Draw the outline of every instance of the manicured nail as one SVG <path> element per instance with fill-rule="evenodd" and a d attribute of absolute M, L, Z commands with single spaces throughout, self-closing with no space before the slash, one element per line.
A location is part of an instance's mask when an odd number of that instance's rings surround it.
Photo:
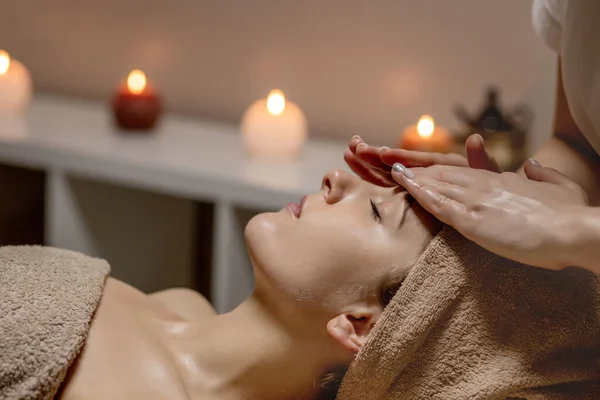
<path fill-rule="evenodd" d="M 400 163 L 394 163 L 392 167 L 392 168 L 395 172 L 402 173 L 403 173 L 406 168 Z"/>
<path fill-rule="evenodd" d="M 408 168 L 405 168 L 403 172 L 403 175 L 408 179 L 412 179 L 414 178 L 414 174 L 413 171 Z"/>
<path fill-rule="evenodd" d="M 541 164 L 536 160 L 532 158 L 530 158 L 529 161 L 532 164 L 537 166 L 541 166 Z"/>

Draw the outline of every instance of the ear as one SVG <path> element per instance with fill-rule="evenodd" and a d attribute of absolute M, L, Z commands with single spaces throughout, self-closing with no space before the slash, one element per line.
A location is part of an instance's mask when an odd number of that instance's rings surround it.
<path fill-rule="evenodd" d="M 358 352 L 366 340 L 368 335 L 382 313 L 382 308 L 379 306 L 365 307 L 363 306 L 351 311 L 342 313 L 331 319 L 327 324 L 327 330 L 331 337 L 347 349 L 354 353 Z"/>

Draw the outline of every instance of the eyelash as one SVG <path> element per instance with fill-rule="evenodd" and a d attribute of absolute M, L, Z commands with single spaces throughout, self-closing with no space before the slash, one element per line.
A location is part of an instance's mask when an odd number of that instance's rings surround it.
<path fill-rule="evenodd" d="M 393 292 L 392 288 L 384 288 L 380 293 L 379 300 L 380 304 L 384 307 L 386 307 L 390 302 L 395 292 Z"/>
<path fill-rule="evenodd" d="M 370 199 L 370 202 L 372 210 L 373 217 L 377 222 L 382 223 L 382 218 L 377 207 L 377 206 L 373 200 L 374 199 Z"/>
<path fill-rule="evenodd" d="M 379 299 L 381 306 L 386 307 L 390 303 L 392 299 L 403 284 L 405 279 L 403 279 L 396 283 L 382 288 L 379 294 Z"/>

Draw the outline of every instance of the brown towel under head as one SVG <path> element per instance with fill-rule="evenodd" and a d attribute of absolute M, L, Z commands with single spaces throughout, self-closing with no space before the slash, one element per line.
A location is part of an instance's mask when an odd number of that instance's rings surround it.
<path fill-rule="evenodd" d="M 92 317 L 101 299 L 105 281 L 110 269 L 105 261 L 88 257 L 71 251 L 33 246 L 13 247 L 0 247 L 0 400 L 17 399 L 52 399 L 66 375 L 68 369 L 80 351 L 86 339 Z"/>
<path fill-rule="evenodd" d="M 446 400 L 519 398 L 532 399 L 600 399 L 600 278 L 580 268 L 551 271 L 526 266 L 492 255 L 446 226 L 432 242 L 417 262 L 347 372 L 337 398 L 342 400 L 397 399 L 441 399 Z"/>

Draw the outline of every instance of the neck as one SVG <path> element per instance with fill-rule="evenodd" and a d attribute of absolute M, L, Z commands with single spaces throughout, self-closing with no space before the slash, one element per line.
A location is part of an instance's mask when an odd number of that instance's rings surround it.
<path fill-rule="evenodd" d="M 210 393 L 220 399 L 310 399 L 318 389 L 321 376 L 332 363 L 331 343 L 327 337 L 316 339 L 314 334 L 310 336 L 297 333 L 285 328 L 278 319 L 271 314 L 258 299 L 252 297 L 232 312 L 215 317 L 211 320 L 198 323 L 192 323 L 186 331 L 178 353 L 185 354 L 181 358 L 186 370 L 193 373 L 186 373 L 190 393 Z"/>

